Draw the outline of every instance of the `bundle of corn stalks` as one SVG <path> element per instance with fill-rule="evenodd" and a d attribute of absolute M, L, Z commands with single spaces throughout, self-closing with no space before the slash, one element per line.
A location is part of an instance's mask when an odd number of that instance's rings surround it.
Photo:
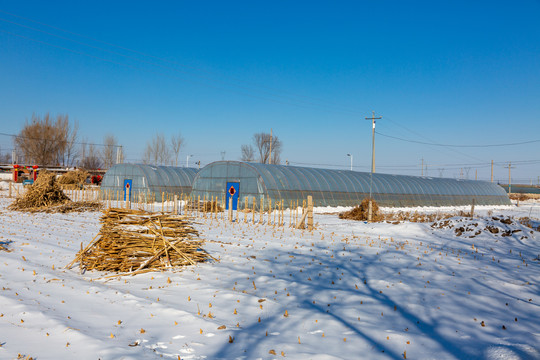
<path fill-rule="evenodd" d="M 56 180 L 55 174 L 42 170 L 33 184 L 29 186 L 27 191 L 16 199 L 8 208 L 12 210 L 35 210 L 41 208 L 64 204 L 70 201 L 68 197 L 63 192 Z"/>
<path fill-rule="evenodd" d="M 88 177 L 89 173 L 85 171 L 77 169 L 78 170 L 70 171 L 59 177 L 58 181 L 62 186 L 62 188 L 68 189 L 72 189 L 81 188 L 85 184 Z"/>
<path fill-rule="evenodd" d="M 14 210 L 31 212 L 62 213 L 70 212 L 95 211 L 99 210 L 103 207 L 99 202 L 87 201 L 72 202 L 64 193 L 58 183 L 56 177 L 53 173 L 42 170 L 33 184 L 29 186 L 26 192 L 17 198 L 8 208 Z"/>
<path fill-rule="evenodd" d="M 355 207 L 351 210 L 347 212 L 342 213 L 338 214 L 340 219 L 344 219 L 364 221 L 368 220 L 369 198 L 364 198 L 360 205 Z M 384 216 L 380 212 L 379 207 L 376 201 L 372 199 L 372 221 L 379 221 L 383 220 Z"/>
<path fill-rule="evenodd" d="M 100 221 L 102 226 L 99 232 L 90 244 L 80 251 L 72 262 L 65 267 L 70 268 L 78 262 L 81 270 L 94 270 L 134 274 L 148 271 L 161 270 L 167 267 L 190 265 L 205 261 L 212 257 L 202 249 L 203 241 L 198 238 L 198 233 L 185 216 L 151 213 L 141 210 L 111 208 L 104 211 Z"/>

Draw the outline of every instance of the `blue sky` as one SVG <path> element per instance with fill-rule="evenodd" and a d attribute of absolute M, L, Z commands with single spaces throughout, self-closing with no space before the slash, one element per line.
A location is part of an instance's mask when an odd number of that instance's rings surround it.
<path fill-rule="evenodd" d="M 124 147 L 128 161 L 140 160 L 146 143 L 156 132 L 168 135 L 181 132 L 187 143 L 180 155 L 192 154 L 204 164 L 220 159 L 223 150 L 227 159 L 239 159 L 241 144 L 251 143 L 252 133 L 272 130 L 284 143 L 282 159 L 297 164 L 337 168 L 349 168 L 347 153 L 353 153 L 355 170 L 368 171 L 371 159 L 371 124 L 365 120 L 373 111 L 384 118 L 376 123 L 378 133 L 420 142 L 469 146 L 501 144 L 540 140 L 540 0 L 511 2 L 503 1 L 360 1 L 324 2 L 320 1 L 222 2 L 173 1 L 153 3 L 128 2 L 0 1 L 0 117 L 2 133 L 18 133 L 31 114 L 62 113 L 79 122 L 81 136 L 92 142 L 101 143 L 105 134 L 113 133 Z M 470 178 L 489 179 L 491 159 L 495 161 L 495 178 L 505 182 L 509 175 L 503 164 L 512 161 L 514 182 L 537 182 L 540 175 L 540 142 L 511 146 L 487 147 L 446 147 L 414 143 L 376 135 L 376 165 L 379 172 L 420 175 L 422 158 L 431 176 L 459 177 L 461 172 Z M 13 148 L 10 137 L 0 136 L 1 149 Z"/>

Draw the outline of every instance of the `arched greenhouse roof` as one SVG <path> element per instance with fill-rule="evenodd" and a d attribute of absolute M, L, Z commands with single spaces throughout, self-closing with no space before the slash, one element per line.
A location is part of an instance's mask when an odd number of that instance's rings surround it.
<path fill-rule="evenodd" d="M 199 196 L 209 198 L 213 196 L 224 196 L 227 182 L 239 182 L 240 203 L 244 204 L 245 197 L 257 205 L 261 198 L 277 201 L 284 200 L 286 204 L 297 200 L 301 201 L 309 195 L 313 196 L 316 206 L 355 206 L 370 194 L 370 183 L 373 197 L 381 206 L 438 206 L 469 205 L 473 202 L 478 205 L 509 205 L 510 201 L 504 190 L 499 186 L 491 182 L 444 178 L 422 177 L 374 173 L 371 180 L 370 173 L 345 170 L 336 170 L 232 161 L 218 161 L 208 165 L 197 174 L 193 184 L 192 196 Z"/>
<path fill-rule="evenodd" d="M 164 166 L 160 166 L 141 164 L 118 164 L 111 167 L 105 174 L 101 184 L 101 189 L 102 193 L 119 191 L 123 193 L 126 183 L 131 180 L 130 186 L 133 196 L 144 196 L 152 198 L 160 202 L 162 193 L 179 195 L 184 194 L 189 195 L 193 181 L 199 169 L 180 167 Z"/>

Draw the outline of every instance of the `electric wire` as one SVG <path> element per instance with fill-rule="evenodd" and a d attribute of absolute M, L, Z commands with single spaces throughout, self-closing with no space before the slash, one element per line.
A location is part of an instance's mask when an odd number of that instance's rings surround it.
<path fill-rule="evenodd" d="M 519 142 L 499 144 L 494 144 L 472 145 L 445 144 L 425 142 L 402 138 L 385 134 L 375 131 L 375 133 L 382 136 L 407 142 L 420 144 L 434 146 L 447 147 L 470 148 L 477 148 L 498 147 L 513 146 L 522 145 L 540 142 L 540 140 L 534 140 Z"/>

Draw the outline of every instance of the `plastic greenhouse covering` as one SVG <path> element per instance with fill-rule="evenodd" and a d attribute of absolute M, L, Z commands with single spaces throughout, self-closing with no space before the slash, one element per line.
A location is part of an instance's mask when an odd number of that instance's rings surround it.
<path fill-rule="evenodd" d="M 129 186 L 131 198 L 146 201 L 162 201 L 162 194 L 164 193 L 168 196 L 175 194 L 181 196 L 190 194 L 193 181 L 199 169 L 164 166 L 159 166 L 139 164 L 117 164 L 110 168 L 105 174 L 101 184 L 101 196 L 105 198 L 110 197 L 115 198 L 125 199 L 126 186 Z"/>
<path fill-rule="evenodd" d="M 313 196 L 315 206 L 354 206 L 370 195 L 370 185 L 373 198 L 380 206 L 397 207 L 428 206 L 447 206 L 470 205 L 474 202 L 478 205 L 509 205 L 510 201 L 505 191 L 499 185 L 489 182 L 458 179 L 406 176 L 374 173 L 371 178 L 371 173 L 342 170 L 335 170 L 231 161 L 220 161 L 209 164 L 199 171 L 193 183 L 192 196 L 207 200 L 217 196 L 218 201 L 224 201 L 228 183 L 237 183 L 238 191 L 237 200 L 240 208 L 244 208 L 246 197 L 250 208 L 254 205 L 258 210 L 262 198 L 266 207 L 270 198 L 273 203 L 283 200 L 286 208 L 298 200 L 301 205 L 308 195 Z"/>

